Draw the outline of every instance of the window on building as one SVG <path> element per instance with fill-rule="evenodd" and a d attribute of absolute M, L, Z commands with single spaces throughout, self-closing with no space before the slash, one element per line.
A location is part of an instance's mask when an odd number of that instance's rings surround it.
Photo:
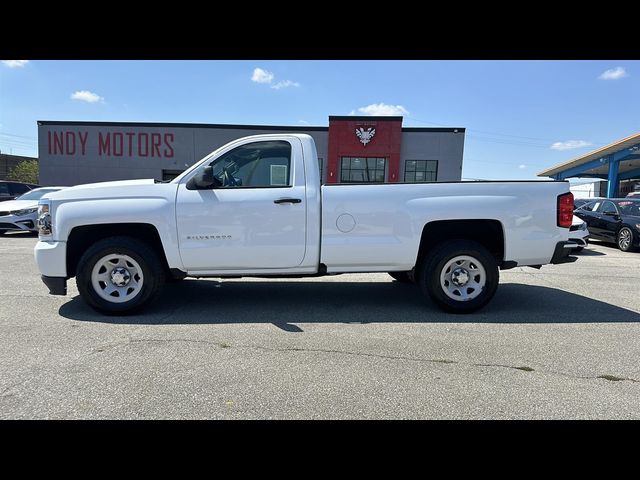
<path fill-rule="evenodd" d="M 262 141 L 241 145 L 226 153 L 212 162 L 213 174 L 222 187 L 254 187 L 287 186 L 291 185 L 290 172 L 292 150 L 290 142 L 282 141 Z"/>
<path fill-rule="evenodd" d="M 437 181 L 438 160 L 407 160 L 405 164 L 405 175 L 404 182 L 433 182 Z"/>
<path fill-rule="evenodd" d="M 369 182 L 384 183 L 385 179 L 386 162 L 386 158 L 362 157 L 341 157 L 341 172 L 340 181 L 343 183 L 365 183 Z"/>

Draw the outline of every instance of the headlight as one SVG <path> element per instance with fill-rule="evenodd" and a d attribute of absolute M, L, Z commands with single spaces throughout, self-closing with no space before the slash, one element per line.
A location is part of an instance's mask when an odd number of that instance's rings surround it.
<path fill-rule="evenodd" d="M 50 206 L 48 203 L 44 203 L 38 205 L 38 217 L 37 221 L 39 236 L 43 237 L 52 236 L 52 228 L 50 210 Z"/>
<path fill-rule="evenodd" d="M 12 214 L 17 216 L 21 216 L 34 213 L 38 210 L 38 207 L 33 207 L 35 208 L 30 208 L 19 210 L 14 211 L 10 212 Z"/>

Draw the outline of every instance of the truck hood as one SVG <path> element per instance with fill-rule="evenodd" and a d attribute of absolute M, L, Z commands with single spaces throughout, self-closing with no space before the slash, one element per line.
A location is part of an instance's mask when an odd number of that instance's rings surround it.
<path fill-rule="evenodd" d="M 84 199 L 91 199 L 121 197 L 145 197 L 154 196 L 154 189 L 159 196 L 164 196 L 164 192 L 168 190 L 176 190 L 177 184 L 160 183 L 156 184 L 154 179 L 137 179 L 133 180 L 113 181 L 78 185 L 66 188 L 57 192 L 47 194 L 45 198 L 55 201 L 60 201 Z"/>

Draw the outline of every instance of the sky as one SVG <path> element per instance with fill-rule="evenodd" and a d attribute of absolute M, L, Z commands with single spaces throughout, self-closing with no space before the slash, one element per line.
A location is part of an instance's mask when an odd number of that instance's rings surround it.
<path fill-rule="evenodd" d="M 37 120 L 217 123 L 328 126 L 328 115 L 403 115 L 403 126 L 423 127 L 436 126 L 466 127 L 463 167 L 463 179 L 534 179 L 539 171 L 640 131 L 640 61 L 344 61 L 247 61 L 33 61 L 4 60 L 0 62 L 0 152 L 37 157 Z"/>

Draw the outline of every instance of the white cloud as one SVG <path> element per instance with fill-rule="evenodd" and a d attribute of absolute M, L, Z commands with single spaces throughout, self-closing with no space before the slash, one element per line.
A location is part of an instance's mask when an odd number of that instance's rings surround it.
<path fill-rule="evenodd" d="M 604 80 L 617 80 L 622 78 L 628 76 L 626 70 L 622 67 L 618 67 L 606 70 L 597 78 Z"/>
<path fill-rule="evenodd" d="M 101 101 L 104 103 L 104 98 L 100 96 L 95 93 L 85 90 L 80 90 L 82 91 L 77 91 L 73 93 L 70 97 L 71 99 L 76 100 L 83 101 L 89 103 L 95 103 Z"/>
<path fill-rule="evenodd" d="M 587 141 L 581 140 L 569 140 L 562 142 L 556 142 L 552 144 L 550 148 L 554 150 L 558 150 L 561 151 L 574 149 L 581 148 L 592 145 L 592 143 Z"/>
<path fill-rule="evenodd" d="M 299 123 L 304 124 L 309 124 L 309 122 L 305 120 L 298 120 Z"/>
<path fill-rule="evenodd" d="M 252 75 L 251 80 L 257 83 L 268 83 L 268 84 L 272 82 L 274 78 L 274 74 L 263 69 L 259 68 L 255 68 Z"/>
<path fill-rule="evenodd" d="M 301 85 L 297 82 L 296 82 L 289 80 L 283 80 L 285 81 L 280 81 L 277 83 L 273 85 L 271 85 L 271 88 L 276 89 L 278 89 L 290 87 L 298 87 Z"/>
<path fill-rule="evenodd" d="M 363 107 L 359 107 L 357 111 L 364 115 L 375 116 L 396 116 L 407 115 L 410 113 L 401 105 L 391 105 L 380 102 L 382 103 L 372 104 Z M 350 115 L 355 115 L 356 112 L 353 109 L 350 113 Z"/>
<path fill-rule="evenodd" d="M 28 60 L 2 60 L 2 63 L 6 66 L 10 68 L 18 68 L 23 67 L 30 61 Z"/>
<path fill-rule="evenodd" d="M 520 164 L 518 168 L 522 170 L 527 168 L 528 167 L 524 164 Z"/>

